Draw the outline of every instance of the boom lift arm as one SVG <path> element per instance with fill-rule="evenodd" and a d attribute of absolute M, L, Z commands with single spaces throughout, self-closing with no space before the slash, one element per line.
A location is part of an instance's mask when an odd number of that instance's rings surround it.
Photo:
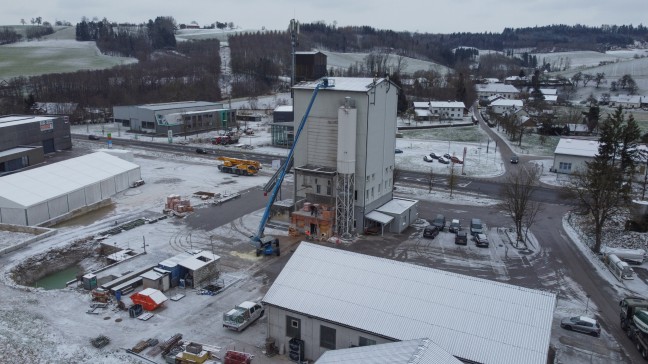
<path fill-rule="evenodd" d="M 271 195 L 268 201 L 257 231 L 256 235 L 252 236 L 249 242 L 258 249 L 262 248 L 269 242 L 273 241 L 273 238 L 268 239 L 264 239 L 264 231 L 268 220 L 272 205 L 275 200 L 291 161 L 301 133 L 309 115 L 317 95 L 321 88 L 327 88 L 335 86 L 329 83 L 329 79 L 325 78 L 321 82 L 316 85 L 305 113 L 301 121 L 295 134 L 294 141 L 286 159 L 280 169 L 280 173 L 275 184 Z"/>

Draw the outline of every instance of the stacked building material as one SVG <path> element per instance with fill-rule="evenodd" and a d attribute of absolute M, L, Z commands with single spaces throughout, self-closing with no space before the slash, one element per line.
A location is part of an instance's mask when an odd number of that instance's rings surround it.
<path fill-rule="evenodd" d="M 193 208 L 189 200 L 188 199 L 182 200 L 180 196 L 175 194 L 173 194 L 168 196 L 165 205 L 165 211 L 174 211 L 179 213 L 192 212 Z"/>

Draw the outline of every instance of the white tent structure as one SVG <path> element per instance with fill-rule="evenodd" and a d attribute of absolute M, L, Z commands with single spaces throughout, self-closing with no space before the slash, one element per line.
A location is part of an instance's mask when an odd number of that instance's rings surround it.
<path fill-rule="evenodd" d="M 141 179 L 140 167 L 136 164 L 124 160 L 106 153 L 98 152 L 14 174 L 6 176 L 0 178 L 0 223 L 22 225 L 38 225 L 79 209 L 104 200 L 128 188 L 132 182 Z"/>

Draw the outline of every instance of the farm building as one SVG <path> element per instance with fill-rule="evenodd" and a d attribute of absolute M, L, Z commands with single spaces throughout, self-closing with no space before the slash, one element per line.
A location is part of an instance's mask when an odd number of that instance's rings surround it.
<path fill-rule="evenodd" d="M 496 114 L 502 115 L 505 114 L 512 114 L 521 109 L 524 105 L 522 100 L 498 99 L 494 101 L 490 104 L 491 110 Z"/>
<path fill-rule="evenodd" d="M 448 101 L 430 101 L 428 102 L 414 102 L 414 108 L 416 120 L 428 120 L 432 119 L 441 120 L 454 120 L 463 119 L 465 108 L 464 102 Z"/>
<path fill-rule="evenodd" d="M 354 346 L 376 345 L 380 349 L 380 344 L 428 338 L 446 352 L 463 362 L 490 364 L 546 364 L 548 360 L 554 309 L 556 302 L 555 294 L 497 282 L 309 243 L 302 241 L 263 299 L 267 308 L 268 334 L 279 346 L 289 348 L 289 342 L 294 339 L 300 340 L 305 359 L 316 360 L 329 350 L 344 349 Z M 441 355 L 436 362 L 446 362 Z"/>
<path fill-rule="evenodd" d="M 135 164 L 105 153 L 98 152 L 6 176 L 0 178 L 0 223 L 23 225 L 41 225 L 62 220 L 66 217 L 85 210 L 92 206 L 109 199 L 116 194 L 129 188 L 132 182 L 141 179 L 140 167 Z"/>
<path fill-rule="evenodd" d="M 134 132 L 158 134 L 166 135 L 170 133 L 174 134 L 188 134 L 213 130 L 228 129 L 236 126 L 236 110 L 226 109 L 222 103 L 217 103 L 201 101 L 177 102 L 113 107 L 113 113 L 114 121 Z"/>
<path fill-rule="evenodd" d="M 44 155 L 60 150 L 71 149 L 72 147 L 69 121 L 66 117 L 60 116 L 9 115 L 0 117 L 0 175 L 18 170 L 44 162 Z"/>
<path fill-rule="evenodd" d="M 609 101 L 609 106 L 615 107 L 634 108 L 640 108 L 644 103 L 648 102 L 644 96 L 636 95 L 618 95 L 616 96 L 610 96 Z"/>
<path fill-rule="evenodd" d="M 163 293 L 156 289 L 151 288 L 147 288 L 143 290 L 135 293 L 130 296 L 131 301 L 135 304 L 140 304 L 144 309 L 148 311 L 152 311 L 160 307 L 163 303 L 167 301 L 168 299 Z"/>
<path fill-rule="evenodd" d="M 492 96 L 499 95 L 503 98 L 508 99 L 516 99 L 519 95 L 520 91 L 514 86 L 500 83 L 489 83 L 487 84 L 477 84 L 476 87 L 477 94 L 480 100 L 486 100 Z"/>

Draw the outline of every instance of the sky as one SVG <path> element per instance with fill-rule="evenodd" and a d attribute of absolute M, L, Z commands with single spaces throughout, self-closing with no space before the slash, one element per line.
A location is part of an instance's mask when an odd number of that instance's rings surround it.
<path fill-rule="evenodd" d="M 428 33 L 477 32 L 500 32 L 507 27 L 519 28 L 557 24 L 599 26 L 605 24 L 617 25 L 630 24 L 637 25 L 646 20 L 645 16 L 648 12 L 648 0 L 456 0 L 450 1 L 410 0 L 404 1 L 370 0 L 272 0 L 195 0 L 191 1 L 147 0 L 128 1 L 122 0 L 100 1 L 74 0 L 33 0 L 29 1 L 6 1 L 0 13 L 0 25 L 16 25 L 23 19 L 29 24 L 31 19 L 39 16 L 46 21 L 66 20 L 75 25 L 83 16 L 101 19 L 105 17 L 111 21 L 140 23 L 159 16 L 172 16 L 178 24 L 196 21 L 202 26 L 216 22 L 232 22 L 242 29 L 286 29 L 292 17 L 303 23 L 319 21 L 340 26 L 351 25 L 367 25 L 379 29 Z"/>

